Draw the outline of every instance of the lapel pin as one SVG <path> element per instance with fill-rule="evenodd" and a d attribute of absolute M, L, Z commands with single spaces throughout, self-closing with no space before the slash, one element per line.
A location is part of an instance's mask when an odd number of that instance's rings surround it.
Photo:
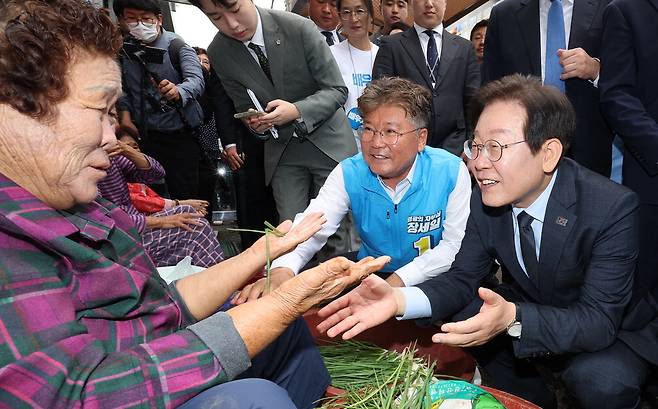
<path fill-rule="evenodd" d="M 564 217 L 558 216 L 556 219 L 555 223 L 563 227 L 566 227 L 569 220 Z"/>
<path fill-rule="evenodd" d="M 281 40 L 278 39 L 274 42 L 278 45 L 280 45 L 281 44 Z"/>

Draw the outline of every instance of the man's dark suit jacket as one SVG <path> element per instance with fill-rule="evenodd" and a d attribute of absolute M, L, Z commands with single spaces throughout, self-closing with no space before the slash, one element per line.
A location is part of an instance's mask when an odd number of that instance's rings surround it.
<path fill-rule="evenodd" d="M 470 98 L 480 87 L 480 69 L 472 44 L 463 38 L 453 35 L 444 30 L 442 36 L 442 49 L 439 64 L 438 78 L 434 87 L 432 85 L 425 57 L 415 27 L 411 28 L 402 33 L 383 37 L 373 66 L 373 77 L 396 76 L 404 78 L 426 87 L 432 94 L 432 107 L 427 145 L 443 148 L 457 155 L 461 154 L 466 136 L 466 109 Z"/>
<path fill-rule="evenodd" d="M 508 0 L 501 2 L 492 9 L 487 31 L 482 72 L 484 84 L 510 74 L 517 73 L 533 75 L 541 78 L 541 54 L 539 16 L 539 0 Z M 577 116 L 577 129 L 568 155 L 584 166 L 605 176 L 610 176 L 612 135 L 600 112 L 598 89 L 588 80 L 575 78 L 565 81 L 566 94 L 574 106 Z M 592 57 L 599 57 L 600 53 L 603 10 L 610 0 L 574 0 L 571 28 L 568 49 L 581 47 Z"/>
<path fill-rule="evenodd" d="M 600 85 L 602 110 L 615 131 L 623 140 L 625 147 L 623 170 L 623 183 L 639 194 L 643 209 L 655 213 L 658 205 L 658 46 L 656 25 L 658 21 L 658 0 L 613 0 L 605 10 Z M 621 338 L 652 363 L 658 365 L 658 285 L 657 256 L 658 215 L 654 215 L 649 223 L 643 219 L 641 234 L 640 274 L 636 279 L 636 293 L 641 297 L 647 290 L 651 291 L 632 310 L 630 319 L 625 320 Z"/>
<path fill-rule="evenodd" d="M 471 201 L 471 211 L 462 245 L 450 270 L 418 286 L 429 298 L 432 309 L 432 321 L 444 320 L 478 300 L 477 289 L 482 279 L 486 277 L 494 260 L 498 261 L 511 277 L 511 283 L 502 284 L 496 291 L 506 294 L 507 301 L 519 302 L 523 326 L 521 338 L 513 343 L 516 357 L 523 358 L 599 350 L 613 344 L 631 293 L 638 246 L 637 231 L 639 221 L 637 217 L 638 198 L 632 191 L 584 168 L 568 158 L 563 158 L 547 206 L 542 233 L 539 262 L 539 288 L 535 287 L 519 265 L 515 251 L 511 205 L 493 209 L 482 204 L 480 190 L 475 188 Z"/>

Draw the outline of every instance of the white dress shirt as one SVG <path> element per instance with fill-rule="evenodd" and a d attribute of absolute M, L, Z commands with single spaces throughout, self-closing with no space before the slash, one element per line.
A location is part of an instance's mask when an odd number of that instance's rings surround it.
<path fill-rule="evenodd" d="M 328 32 L 332 33 L 333 41 L 334 41 L 334 45 L 340 43 L 341 41 L 338 35 L 337 29 L 330 30 L 326 30 L 322 28 L 316 24 L 316 26 L 319 32 L 327 31 Z M 323 36 L 324 38 L 324 34 L 322 34 Z"/>
<path fill-rule="evenodd" d="M 466 222 L 470 213 L 470 198 L 471 190 L 470 177 L 467 169 L 462 161 L 455 187 L 449 196 L 446 209 L 446 214 L 442 238 L 436 247 L 427 251 L 396 271 L 398 275 L 407 286 L 418 284 L 449 269 L 461 245 L 465 230 Z M 273 262 L 272 268 L 281 267 L 288 267 L 296 274 L 326 242 L 328 237 L 336 231 L 341 221 L 350 209 L 350 200 L 345 187 L 342 167 L 339 163 L 327 178 L 317 197 L 311 201 L 306 210 L 295 217 L 295 225 L 306 215 L 313 212 L 323 212 L 327 221 L 319 232 L 305 242 L 298 245 L 294 251 L 280 257 Z M 396 204 L 400 202 L 412 184 L 416 161 L 406 178 L 399 182 L 395 189 L 386 186 L 380 178 L 380 182 L 391 199 Z"/>
<path fill-rule="evenodd" d="M 426 62 L 427 58 L 427 51 L 429 40 L 429 36 L 425 32 L 427 28 L 419 26 L 418 24 L 414 23 L 414 27 L 416 31 L 420 41 L 421 48 L 423 52 L 423 58 Z M 442 23 L 437 26 L 433 28 L 434 32 L 434 36 L 437 48 L 438 64 L 440 64 L 442 49 L 442 41 L 443 25 Z M 435 85 L 433 78 L 432 77 L 433 84 L 431 85 Z M 431 70 L 431 67 L 428 67 L 428 70 Z"/>
<path fill-rule="evenodd" d="M 248 47 L 249 43 L 253 43 L 259 46 L 266 57 L 267 57 L 267 52 L 264 41 L 263 29 L 262 24 L 261 17 L 257 9 L 257 25 L 256 30 L 253 35 L 251 39 L 243 42 L 243 44 L 259 66 L 260 64 L 258 58 L 256 54 L 252 49 Z M 226 149 L 236 146 L 237 144 L 233 143 L 224 145 L 223 148 Z"/>

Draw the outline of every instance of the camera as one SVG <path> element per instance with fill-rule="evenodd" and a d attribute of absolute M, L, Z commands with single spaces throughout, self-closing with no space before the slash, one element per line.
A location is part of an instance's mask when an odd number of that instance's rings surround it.
<path fill-rule="evenodd" d="M 122 52 L 128 59 L 146 64 L 150 63 L 155 64 L 163 64 L 163 57 L 167 50 L 160 48 L 152 47 L 144 45 L 138 40 L 131 36 L 129 36 L 124 39 Z"/>

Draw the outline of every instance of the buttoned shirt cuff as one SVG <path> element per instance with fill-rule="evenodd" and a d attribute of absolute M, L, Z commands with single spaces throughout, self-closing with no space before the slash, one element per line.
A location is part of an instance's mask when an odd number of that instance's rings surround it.
<path fill-rule="evenodd" d="M 237 146 L 237 144 L 236 143 L 232 143 L 230 144 L 225 145 L 224 144 L 223 149 L 226 150 L 232 147 Z"/>
<path fill-rule="evenodd" d="M 224 312 L 218 312 L 211 316 L 188 327 L 188 329 L 200 338 L 216 356 L 226 373 L 230 381 L 250 367 L 251 363 L 248 354 L 246 346 L 236 329 L 230 316 Z"/>
<path fill-rule="evenodd" d="M 402 293 L 405 300 L 405 310 L 403 315 L 395 318 L 401 320 L 424 318 L 431 317 L 431 305 L 429 299 L 423 291 L 416 287 L 404 287 L 402 288 L 398 288 Z"/>
<path fill-rule="evenodd" d="M 426 280 L 423 274 L 416 264 L 412 261 L 396 270 L 395 273 L 398 275 L 405 285 L 407 287 L 413 286 L 422 282 Z"/>
<path fill-rule="evenodd" d="M 598 88 L 599 76 L 598 74 L 597 77 L 593 80 L 589 80 L 589 81 L 594 87 Z"/>

